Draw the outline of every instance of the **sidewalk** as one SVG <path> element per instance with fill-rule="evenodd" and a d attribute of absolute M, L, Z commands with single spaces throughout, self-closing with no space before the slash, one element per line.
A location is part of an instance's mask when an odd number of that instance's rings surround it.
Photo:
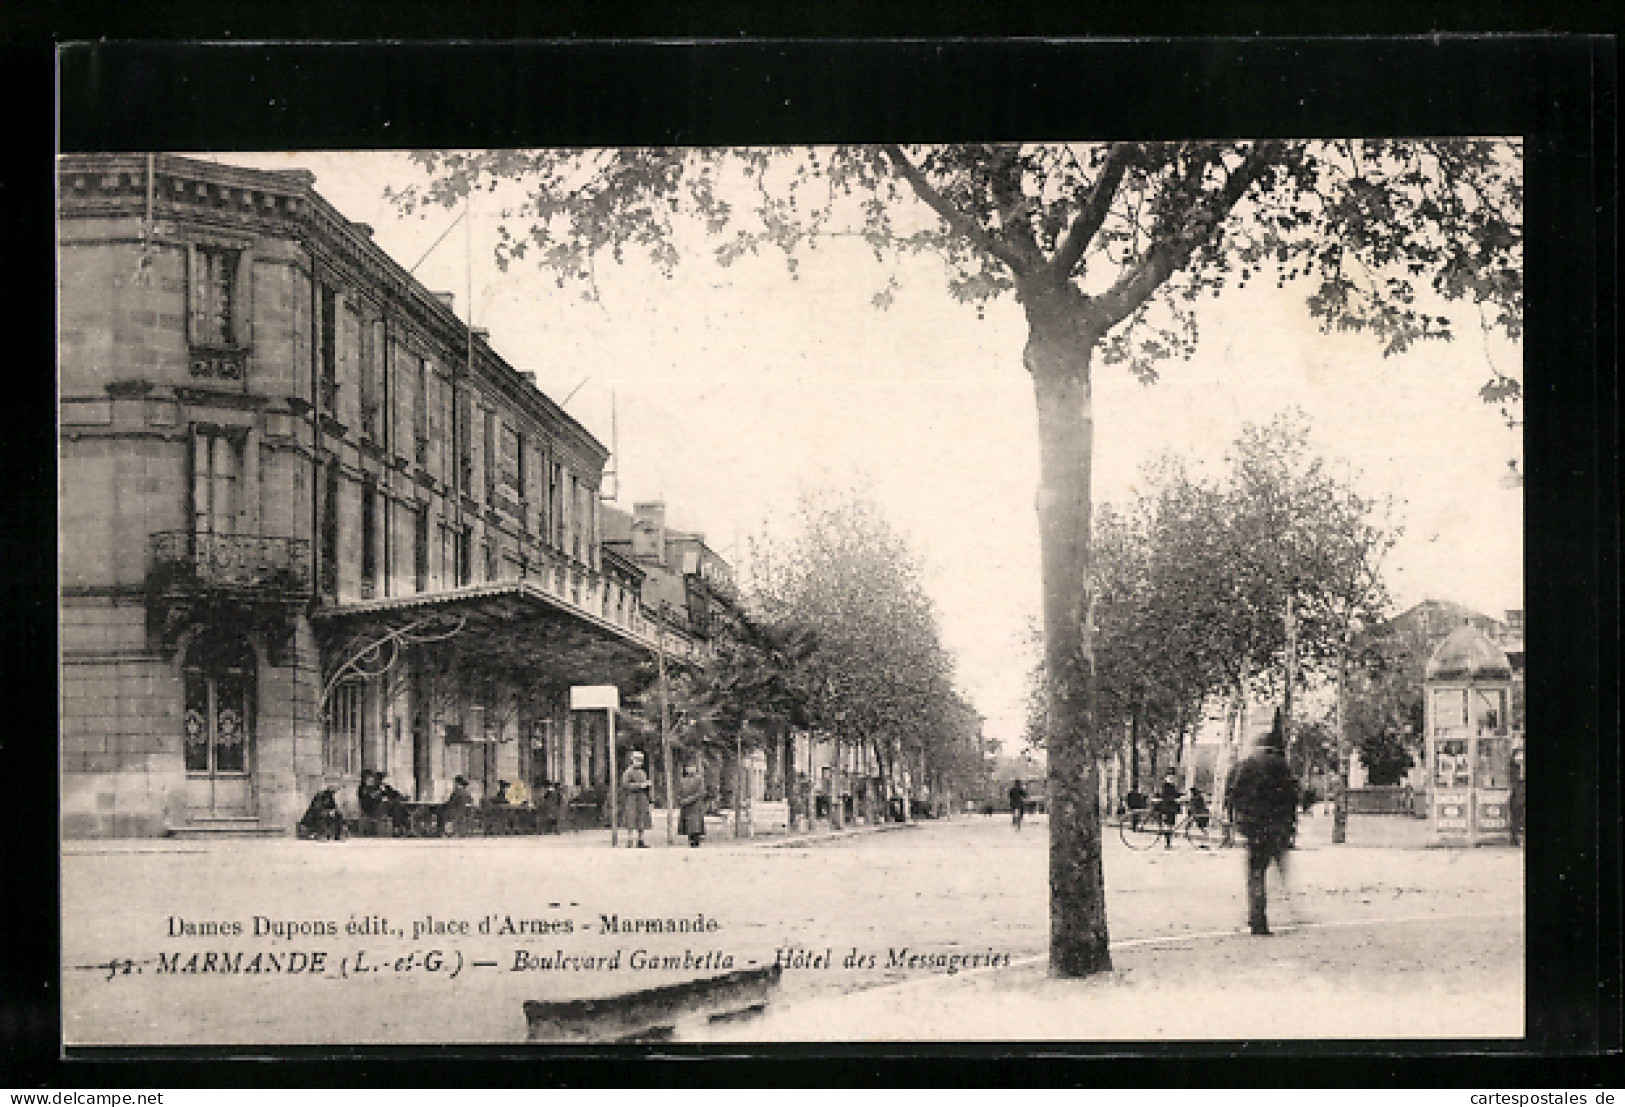
<path fill-rule="evenodd" d="M 415 847 L 434 849 L 475 846 L 499 849 L 611 849 L 611 830 L 604 826 L 549 834 L 393 838 L 349 836 L 339 842 L 302 840 L 292 836 L 258 837 L 111 839 L 72 839 L 61 842 L 62 856 L 120 853 L 207 854 L 227 850 L 258 850 L 294 847 L 339 850 Z M 827 825 L 788 833 L 782 825 L 735 838 L 731 819 L 707 819 L 707 833 L 700 850 L 812 846 L 882 832 L 919 826 L 918 822 L 852 826 L 832 831 Z M 667 842 L 663 812 L 656 811 L 653 828 L 645 832 L 645 841 L 650 849 L 691 848 L 686 837 L 675 832 L 671 844 Z M 637 836 L 622 829 L 616 833 L 618 848 L 627 849 Z"/>
<path fill-rule="evenodd" d="M 1441 916 L 1342 921 L 1278 927 L 1274 936 L 1260 939 L 1237 930 L 1112 941 L 1113 971 L 1072 981 L 1049 978 L 1044 957 L 1022 959 L 1005 968 L 930 975 L 842 994 L 786 1000 L 745 1022 L 683 1027 L 685 1041 L 1061 1040 L 1090 1041 L 1522 1038 L 1524 1031 L 1524 939 L 1521 917 L 1509 912 L 1474 916 Z"/>

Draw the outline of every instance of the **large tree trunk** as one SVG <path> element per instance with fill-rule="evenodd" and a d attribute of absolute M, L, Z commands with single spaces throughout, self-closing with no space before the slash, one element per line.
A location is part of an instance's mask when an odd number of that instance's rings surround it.
<path fill-rule="evenodd" d="M 1091 349 L 1098 335 L 1087 326 L 1085 304 L 1069 284 L 1055 291 L 1023 298 L 1031 330 L 1024 357 L 1035 387 L 1041 456 L 1041 482 L 1036 502 L 1041 534 L 1046 664 L 1049 675 L 1047 726 L 1048 775 L 1051 801 L 1050 830 L 1051 975 L 1071 978 L 1111 970 L 1105 903 L 1094 738 L 1094 665 L 1091 636 L 1091 476 L 1093 427 L 1090 372 Z"/>

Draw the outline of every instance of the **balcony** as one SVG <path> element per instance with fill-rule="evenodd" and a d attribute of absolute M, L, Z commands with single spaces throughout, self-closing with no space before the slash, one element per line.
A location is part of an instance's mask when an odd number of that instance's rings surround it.
<path fill-rule="evenodd" d="M 199 534 L 188 531 L 172 531 L 153 534 L 154 573 L 167 576 L 176 584 L 196 590 L 292 593 L 308 599 L 312 590 L 311 543 L 306 539 L 228 534 Z"/>
<path fill-rule="evenodd" d="M 279 649 L 291 632 L 298 614 L 313 596 L 312 544 L 306 539 L 254 535 L 200 534 L 189 531 L 171 531 L 152 534 L 152 561 L 148 580 L 149 620 L 166 644 L 173 644 L 180 632 L 191 624 L 222 620 L 263 630 L 273 650 Z"/>

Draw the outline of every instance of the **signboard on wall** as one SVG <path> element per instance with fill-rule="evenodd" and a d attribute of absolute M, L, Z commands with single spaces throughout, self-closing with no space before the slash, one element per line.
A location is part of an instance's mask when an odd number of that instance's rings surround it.
<path fill-rule="evenodd" d="M 1460 792 L 1436 792 L 1434 796 L 1434 823 L 1436 831 L 1442 834 L 1457 834 L 1465 836 L 1468 832 L 1470 796 L 1466 791 Z"/>
<path fill-rule="evenodd" d="M 571 686 L 570 691 L 570 710 L 617 710 L 619 706 L 619 697 L 618 688 L 613 685 L 601 685 L 597 686 Z"/>
<path fill-rule="evenodd" d="M 1481 831 L 1506 833 L 1510 830 L 1509 813 L 1509 795 L 1503 791 L 1480 792 L 1477 798 L 1476 821 L 1477 829 Z"/>

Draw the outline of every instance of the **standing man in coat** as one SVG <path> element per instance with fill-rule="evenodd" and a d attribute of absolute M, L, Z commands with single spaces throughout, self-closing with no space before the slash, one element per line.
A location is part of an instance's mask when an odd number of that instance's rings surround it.
<path fill-rule="evenodd" d="M 650 796 L 652 784 L 643 767 L 643 754 L 634 750 L 630 755 L 630 764 L 621 777 L 621 819 L 623 828 L 636 832 L 636 842 L 628 841 L 628 847 L 648 848 L 643 834 L 652 826 Z"/>
<path fill-rule="evenodd" d="M 1297 808 L 1297 786 L 1284 757 L 1281 715 L 1277 711 L 1272 728 L 1257 750 L 1238 766 L 1230 793 L 1237 824 L 1247 840 L 1247 882 L 1250 930 L 1255 935 L 1270 935 L 1266 912 L 1266 872 L 1272 862 L 1278 867 L 1284 884 L 1286 876 L 1286 854 L 1291 845 L 1295 831 Z"/>
<path fill-rule="evenodd" d="M 680 805 L 680 815 L 679 832 L 688 837 L 691 848 L 698 848 L 705 833 L 705 815 L 706 785 L 697 765 L 689 763 L 684 766 L 678 788 L 677 800 Z"/>

